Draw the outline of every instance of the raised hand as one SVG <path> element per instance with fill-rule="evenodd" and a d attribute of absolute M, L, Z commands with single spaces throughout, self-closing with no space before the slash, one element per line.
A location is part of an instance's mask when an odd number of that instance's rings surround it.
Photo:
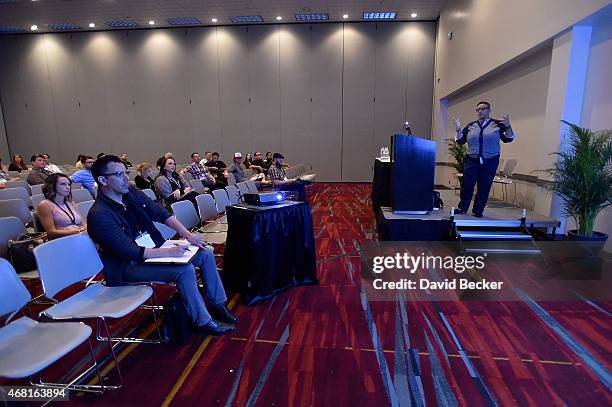
<path fill-rule="evenodd" d="M 511 126 L 510 123 L 509 115 L 508 114 L 504 114 L 506 115 L 503 115 L 503 120 L 504 124 L 506 127 L 510 127 Z"/>
<path fill-rule="evenodd" d="M 461 123 L 460 119 L 459 119 L 455 117 L 453 119 L 455 126 L 457 132 L 461 131 Z"/>

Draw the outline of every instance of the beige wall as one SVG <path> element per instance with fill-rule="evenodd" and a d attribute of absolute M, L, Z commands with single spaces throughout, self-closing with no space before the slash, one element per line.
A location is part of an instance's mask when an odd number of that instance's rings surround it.
<path fill-rule="evenodd" d="M 2 110 L 2 105 L 0 102 L 0 158 L 2 158 L 4 164 L 8 166 L 10 162 L 10 158 L 9 151 L 4 122 Z"/>
<path fill-rule="evenodd" d="M 582 19 L 609 4 L 609 0 L 483 0 L 448 0 L 440 15 L 437 51 L 437 93 L 439 97 L 444 97 L 547 40 Z M 449 41 L 446 34 L 453 31 L 453 39 Z"/>
<path fill-rule="evenodd" d="M 591 45 L 586 87 L 582 115 L 583 126 L 594 130 L 612 129 L 612 9 L 612 5 L 603 12 L 596 15 L 592 20 L 593 30 L 591 40 Z M 612 235 L 612 208 L 608 207 L 597 219 L 595 229 Z M 607 241 L 606 250 L 612 252 L 612 237 Z"/>

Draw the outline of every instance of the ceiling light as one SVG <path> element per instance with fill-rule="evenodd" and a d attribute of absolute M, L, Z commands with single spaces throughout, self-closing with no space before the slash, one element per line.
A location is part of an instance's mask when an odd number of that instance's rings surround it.
<path fill-rule="evenodd" d="M 90 24 L 89 22 L 89 27 L 91 28 L 95 28 L 95 23 L 91 22 Z"/>
<path fill-rule="evenodd" d="M 324 21 L 329 20 L 329 14 L 327 13 L 312 13 L 308 14 L 296 14 L 294 18 L 298 21 Z"/>
<path fill-rule="evenodd" d="M 80 29 L 82 28 L 78 25 L 73 23 L 52 23 L 47 25 L 49 28 L 57 31 L 76 30 Z"/>
<path fill-rule="evenodd" d="M 255 23 L 264 22 L 263 18 L 261 16 L 257 15 L 252 15 L 254 16 L 234 16 L 230 17 L 230 20 L 234 23 Z"/>
<path fill-rule="evenodd" d="M 130 20 L 126 21 L 109 21 L 106 23 L 108 27 L 115 28 L 131 28 L 136 27 L 139 25 L 135 22 Z"/>
<path fill-rule="evenodd" d="M 413 17 L 411 18 L 415 18 L 419 15 L 417 13 L 413 13 L 409 16 Z"/>
<path fill-rule="evenodd" d="M 155 24 L 154 20 L 149 20 L 148 24 L 150 25 L 154 25 Z"/>
<path fill-rule="evenodd" d="M 279 21 L 283 19 L 282 18 L 281 16 L 277 16 L 276 19 L 277 20 Z"/>
<path fill-rule="evenodd" d="M 214 23 L 217 23 L 218 22 L 217 18 L 213 18 L 210 20 Z"/>
<path fill-rule="evenodd" d="M 363 15 L 363 19 L 368 20 L 391 20 L 396 19 L 397 13 L 395 12 L 364 12 Z"/>
<path fill-rule="evenodd" d="M 349 17 L 349 15 L 347 14 L 345 14 L 341 17 L 344 19 L 348 19 Z"/>
<path fill-rule="evenodd" d="M 34 24 L 34 25 L 31 26 L 31 31 L 35 31 L 38 30 L 38 26 Z"/>
<path fill-rule="evenodd" d="M 200 20 L 194 17 L 184 17 L 182 18 L 171 18 L 167 20 L 167 23 L 171 25 L 194 25 L 201 24 Z"/>

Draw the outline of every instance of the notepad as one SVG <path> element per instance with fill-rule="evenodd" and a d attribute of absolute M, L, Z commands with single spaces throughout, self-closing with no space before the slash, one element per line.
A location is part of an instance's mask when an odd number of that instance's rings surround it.
<path fill-rule="evenodd" d="M 189 264 L 198 252 L 199 248 L 189 243 L 184 239 L 179 240 L 169 240 L 165 241 L 161 248 L 167 248 L 176 245 L 184 246 L 186 249 L 183 255 L 179 257 L 168 257 L 150 258 L 145 260 L 145 263 L 154 264 Z"/>

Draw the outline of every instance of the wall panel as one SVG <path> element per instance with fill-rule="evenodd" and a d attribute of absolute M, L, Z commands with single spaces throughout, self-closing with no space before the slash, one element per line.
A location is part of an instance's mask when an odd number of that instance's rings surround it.
<path fill-rule="evenodd" d="M 344 24 L 344 62 L 343 85 L 343 110 L 342 181 L 371 181 L 373 172 L 373 161 L 377 154 L 373 141 L 374 133 L 374 98 L 375 76 L 375 42 L 376 28 L 374 24 Z"/>

